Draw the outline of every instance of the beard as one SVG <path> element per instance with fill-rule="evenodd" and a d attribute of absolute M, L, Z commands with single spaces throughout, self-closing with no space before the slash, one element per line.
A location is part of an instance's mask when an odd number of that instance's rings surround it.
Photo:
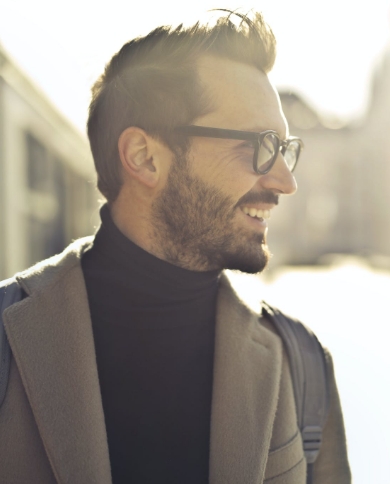
<path fill-rule="evenodd" d="M 153 232 L 152 236 L 154 252 L 169 263 L 191 270 L 200 271 L 230 269 L 250 273 L 260 273 L 266 266 L 270 257 L 264 234 L 240 230 L 234 224 L 236 213 L 244 203 L 267 202 L 278 204 L 278 197 L 271 192 L 248 193 L 235 204 L 232 198 L 222 194 L 218 189 L 209 185 L 190 173 L 189 162 L 185 156 L 176 156 L 169 173 L 167 183 L 154 204 L 152 218 Z"/>

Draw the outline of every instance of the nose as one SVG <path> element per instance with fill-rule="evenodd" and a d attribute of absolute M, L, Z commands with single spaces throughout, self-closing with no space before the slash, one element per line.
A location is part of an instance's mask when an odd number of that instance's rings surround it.
<path fill-rule="evenodd" d="M 288 167 L 282 154 L 279 153 L 278 157 L 274 164 L 272 168 L 267 174 L 260 176 L 259 182 L 264 189 L 270 190 L 276 193 L 281 194 L 290 195 L 294 194 L 297 190 L 297 184 L 295 178 Z"/>

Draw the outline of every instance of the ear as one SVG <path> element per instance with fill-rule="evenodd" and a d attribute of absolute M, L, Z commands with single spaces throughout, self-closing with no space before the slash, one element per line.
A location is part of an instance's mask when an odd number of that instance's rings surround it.
<path fill-rule="evenodd" d="M 137 127 L 129 127 L 121 133 L 118 142 L 119 156 L 124 170 L 130 177 L 137 180 L 148 187 L 153 188 L 157 185 L 160 175 L 160 168 L 157 159 L 157 142 L 143 130 Z"/>

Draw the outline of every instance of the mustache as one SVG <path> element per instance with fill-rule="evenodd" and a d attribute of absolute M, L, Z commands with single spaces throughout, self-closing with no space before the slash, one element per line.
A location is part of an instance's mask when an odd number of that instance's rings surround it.
<path fill-rule="evenodd" d="M 252 204 L 260 203 L 264 203 L 269 204 L 278 205 L 279 201 L 279 196 L 271 191 L 256 192 L 258 193 L 250 192 L 245 195 L 237 202 L 236 207 L 241 206 L 247 204 L 254 203 Z"/>

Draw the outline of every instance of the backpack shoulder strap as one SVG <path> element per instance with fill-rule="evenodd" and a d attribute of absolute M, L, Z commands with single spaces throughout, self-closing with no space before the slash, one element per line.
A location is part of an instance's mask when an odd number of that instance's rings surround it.
<path fill-rule="evenodd" d="M 7 389 L 11 356 L 11 351 L 4 327 L 2 315 L 5 309 L 9 306 L 20 300 L 22 297 L 22 291 L 15 279 L 9 279 L 0 283 L 0 407 L 2 405 Z"/>
<path fill-rule="evenodd" d="M 282 339 L 288 356 L 295 398 L 298 425 L 302 436 L 304 452 L 308 466 L 308 482 L 310 482 L 310 475 L 312 471 L 312 465 L 318 456 L 322 439 L 322 431 L 328 414 L 330 398 L 326 362 L 323 348 L 313 332 L 299 321 L 286 316 L 278 310 L 262 301 L 262 315 L 272 322 Z"/>

